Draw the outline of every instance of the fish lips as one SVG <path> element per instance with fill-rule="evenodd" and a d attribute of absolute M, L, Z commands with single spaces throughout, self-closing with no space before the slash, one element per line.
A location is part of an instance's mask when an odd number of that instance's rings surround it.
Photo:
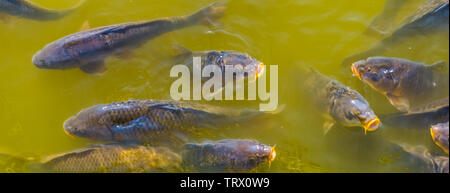
<path fill-rule="evenodd" d="M 364 59 L 363 61 L 359 61 L 352 64 L 351 69 L 353 74 L 361 80 L 362 80 L 361 71 L 361 66 L 365 64 L 366 61 Z"/>

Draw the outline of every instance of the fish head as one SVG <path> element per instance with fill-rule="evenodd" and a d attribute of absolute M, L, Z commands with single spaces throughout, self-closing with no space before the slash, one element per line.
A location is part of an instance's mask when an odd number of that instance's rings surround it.
<path fill-rule="evenodd" d="M 223 70 L 231 67 L 234 73 L 236 78 L 240 77 L 243 78 L 249 78 L 249 80 L 254 81 L 265 73 L 265 67 L 264 63 L 257 60 L 253 58 L 247 54 L 233 51 L 222 51 L 220 52 L 214 51 L 208 53 L 205 59 L 205 64 L 210 65 L 212 64 L 221 67 Z"/>
<path fill-rule="evenodd" d="M 105 124 L 105 121 L 102 120 L 106 119 L 101 110 L 102 106 L 98 106 L 83 110 L 76 115 L 72 117 L 65 121 L 63 126 L 66 134 L 73 137 L 78 137 L 90 139 L 94 140 L 105 141 L 113 140 L 112 138 L 113 134 L 109 128 L 109 125 Z"/>
<path fill-rule="evenodd" d="M 241 158 L 247 162 L 260 163 L 264 163 L 262 162 L 268 161 L 269 164 L 275 160 L 276 156 L 275 146 L 270 146 L 257 142 L 259 141 L 249 140 L 236 140 L 232 143 L 235 143 L 235 148 L 234 152 L 241 152 L 235 155 L 242 155 Z"/>
<path fill-rule="evenodd" d="M 375 89 L 379 91 L 384 93 L 388 93 L 392 92 L 396 90 L 400 82 L 401 77 L 408 71 L 408 67 L 391 59 L 379 57 L 369 58 L 369 59 L 356 62 L 352 64 L 352 73 L 356 76 L 361 80 L 365 82 Z"/>
<path fill-rule="evenodd" d="M 447 122 L 448 123 L 444 123 L 431 126 L 431 135 L 436 144 L 441 147 L 448 153 L 449 143 L 449 123 Z"/>
<path fill-rule="evenodd" d="M 365 132 L 365 133 L 370 132 L 376 131 L 382 125 L 380 120 L 371 108 L 367 101 L 359 95 L 355 94 L 353 95 L 344 96 L 337 100 L 335 103 L 332 114 L 334 119 L 342 125 L 350 127 L 363 127 Z"/>
<path fill-rule="evenodd" d="M 80 63 L 78 59 L 67 49 L 62 46 L 59 45 L 57 41 L 54 43 L 48 44 L 48 45 L 34 55 L 32 59 L 32 63 L 37 67 L 43 69 L 66 69 L 70 68 L 79 67 Z"/>

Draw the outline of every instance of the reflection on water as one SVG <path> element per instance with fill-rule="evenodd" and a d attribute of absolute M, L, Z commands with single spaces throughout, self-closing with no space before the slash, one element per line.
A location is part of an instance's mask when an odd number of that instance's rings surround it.
<path fill-rule="evenodd" d="M 177 52 L 175 48 L 181 45 L 193 51 L 220 50 L 233 50 L 249 54 L 268 65 L 279 65 L 279 103 L 287 105 L 285 110 L 269 123 L 255 123 L 250 127 L 243 125 L 221 132 L 216 138 L 255 139 L 265 144 L 276 145 L 277 157 L 270 168 L 262 163 L 254 172 L 418 172 L 420 168 L 411 166 L 403 160 L 404 155 L 391 153 L 400 147 L 396 143 L 405 143 L 427 147 L 433 154 L 441 150 L 433 144 L 428 130 L 406 130 L 384 127 L 365 136 L 361 129 L 337 127 L 324 136 L 322 128 L 325 120 L 320 114 L 316 114 L 307 97 L 303 98 L 296 91 L 298 84 L 293 77 L 300 67 L 308 65 L 356 90 L 364 96 L 378 115 L 397 112 L 383 95 L 373 90 L 353 76 L 349 67 L 340 65 L 345 58 L 373 47 L 382 37 L 363 34 L 373 18 L 383 10 L 386 1 L 318 0 L 292 0 L 286 1 L 264 0 L 229 0 L 227 13 L 216 30 L 205 27 L 193 27 L 165 34 L 148 42 L 135 51 L 132 58 L 122 59 L 112 57 L 105 59 L 109 71 L 101 76 L 87 75 L 79 70 L 55 71 L 38 69 L 31 62 L 32 56 L 47 44 L 64 36 L 78 31 L 84 22 L 89 21 L 91 27 L 96 27 L 126 22 L 186 15 L 215 1 L 211 0 L 186 1 L 182 0 L 144 0 L 122 1 L 98 0 L 89 1 L 72 14 L 55 21 L 41 22 L 17 18 L 9 18 L 7 23 L 0 20 L 0 76 L 2 80 L 0 87 L 0 152 L 18 155 L 29 152 L 41 156 L 45 156 L 82 148 L 92 141 L 68 137 L 63 130 L 63 122 L 84 108 L 99 104 L 104 104 L 131 99 L 170 99 L 169 87 L 172 81 L 169 77 L 171 59 Z M 392 47 L 384 52 L 383 56 L 404 58 L 429 64 L 449 60 L 448 30 L 427 36 L 419 35 Z M 77 4 L 78 0 L 31 0 L 39 5 L 56 9 L 69 8 Z M 413 0 L 401 8 L 394 22 L 396 27 L 425 0 Z M 215 104 L 239 108 L 257 107 L 255 102 L 211 102 Z"/>

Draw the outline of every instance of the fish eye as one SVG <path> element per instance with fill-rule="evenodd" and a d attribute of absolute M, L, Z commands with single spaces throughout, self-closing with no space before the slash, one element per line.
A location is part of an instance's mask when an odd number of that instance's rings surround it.
<path fill-rule="evenodd" d="M 370 73 L 369 75 L 371 80 L 375 82 L 378 81 L 379 81 L 380 77 L 378 74 L 374 73 Z"/>

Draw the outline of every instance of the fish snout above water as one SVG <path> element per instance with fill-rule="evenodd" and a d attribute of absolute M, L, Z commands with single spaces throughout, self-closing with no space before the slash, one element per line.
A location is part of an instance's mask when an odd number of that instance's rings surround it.
<path fill-rule="evenodd" d="M 271 163 L 276 157 L 275 147 L 262 144 L 254 140 L 238 140 L 231 139 L 227 140 L 223 140 L 214 142 L 209 142 L 198 144 L 187 144 L 183 146 L 182 151 L 183 163 L 188 167 L 193 167 L 201 172 L 247 172 L 255 168 L 259 165 L 265 162 Z"/>
<path fill-rule="evenodd" d="M 365 132 L 372 132 L 378 130 L 378 128 L 382 126 L 380 119 L 377 116 L 366 101 L 360 96 L 351 96 L 342 98 L 338 101 L 336 101 L 335 106 L 332 113 L 333 117 L 340 123 L 345 126 L 354 127 L 359 126 L 363 127 Z"/>
<path fill-rule="evenodd" d="M 415 107 L 428 100 L 444 94 L 445 87 L 448 87 L 448 78 L 443 78 L 449 75 L 445 72 L 448 68 L 448 64 L 445 62 L 439 62 L 432 65 L 428 65 L 421 63 L 398 58 L 378 57 L 372 57 L 370 58 L 353 63 L 351 69 L 354 75 L 374 89 L 385 95 L 394 107 L 403 112 L 407 112 L 411 107 Z"/>
<path fill-rule="evenodd" d="M 352 73 L 356 76 L 361 80 L 365 82 L 375 89 L 384 92 L 389 92 L 395 90 L 399 81 L 398 80 L 396 74 L 399 74 L 405 70 L 407 70 L 399 66 L 396 67 L 391 63 L 386 60 L 383 60 L 374 58 L 370 58 L 367 60 L 363 60 L 356 62 L 352 64 Z"/>

